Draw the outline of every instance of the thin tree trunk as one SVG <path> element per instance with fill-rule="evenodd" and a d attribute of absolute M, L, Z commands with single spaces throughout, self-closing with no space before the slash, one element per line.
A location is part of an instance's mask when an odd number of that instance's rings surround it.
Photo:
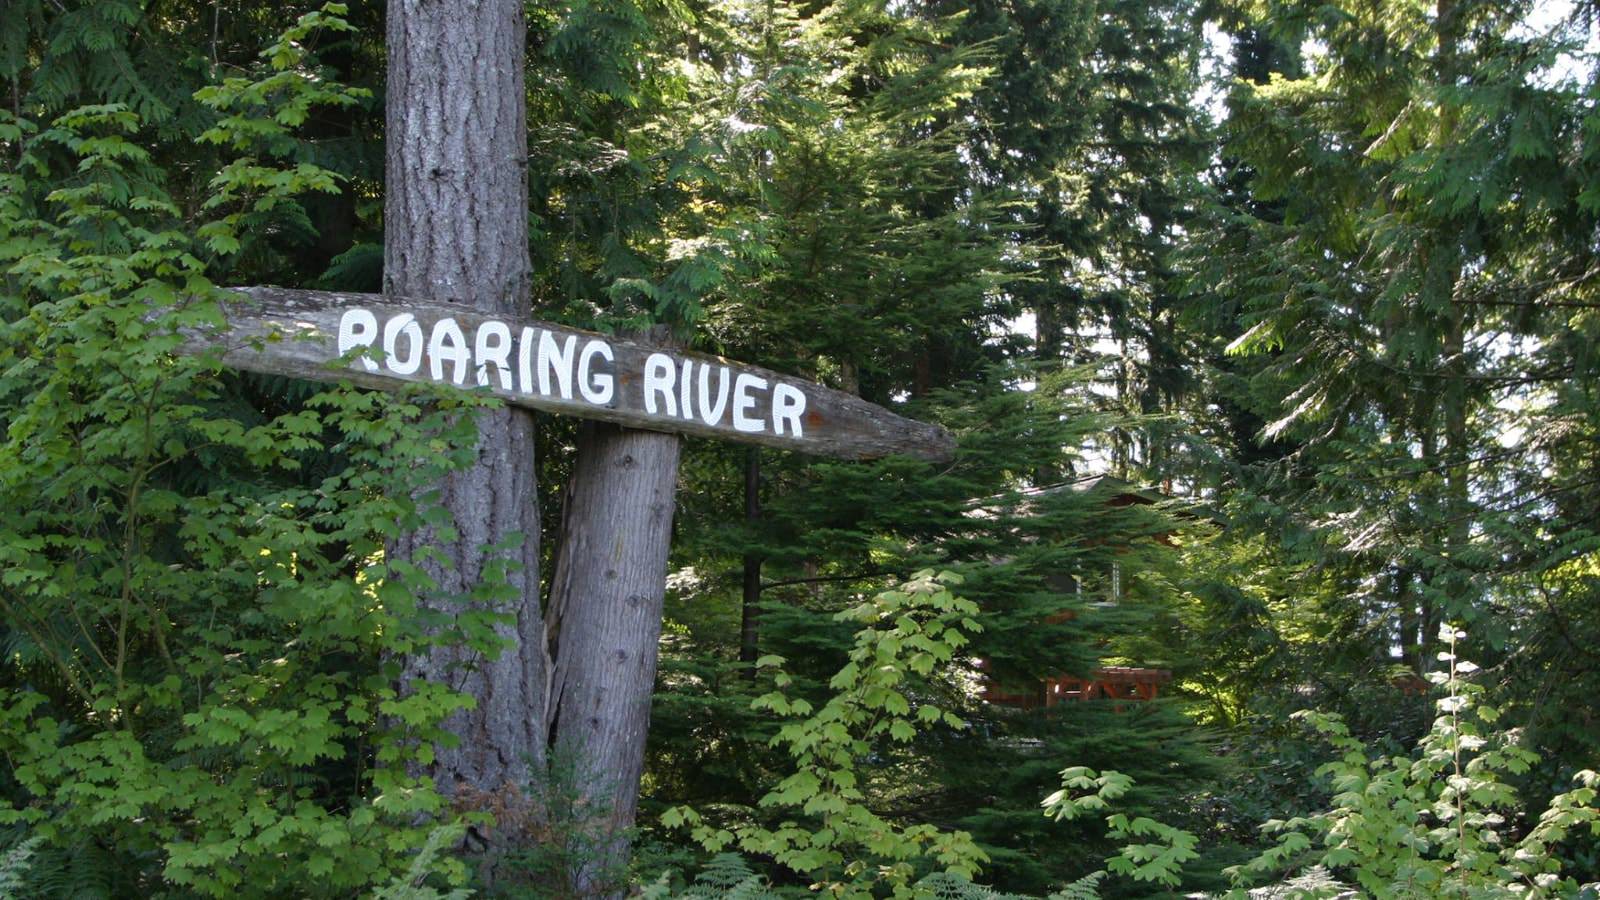
<path fill-rule="evenodd" d="M 1064 326 L 1059 308 L 1060 298 L 1047 294 L 1034 308 L 1036 335 L 1034 360 L 1038 368 L 1036 377 L 1042 378 L 1059 370 L 1063 362 Z M 1052 455 L 1034 468 L 1033 483 L 1037 486 L 1048 486 L 1060 482 L 1065 475 L 1057 455 Z"/>
<path fill-rule="evenodd" d="M 1129 477 L 1133 462 L 1134 444 L 1135 439 L 1127 427 L 1119 426 L 1112 430 L 1112 473 L 1116 477 L 1125 479 Z M 1125 337 L 1118 340 L 1119 353 L 1115 379 L 1115 394 L 1118 407 L 1123 410 L 1127 409 L 1132 380 L 1129 376 L 1129 354 L 1128 341 Z"/>
<path fill-rule="evenodd" d="M 739 659 L 746 667 L 746 676 L 754 680 L 756 674 L 755 663 L 759 656 L 760 605 L 762 592 L 761 575 L 763 559 L 759 553 L 747 552 L 743 558 L 742 612 Z M 748 448 L 744 470 L 745 523 L 752 539 L 761 515 L 759 492 L 760 480 L 760 448 Z"/>
<path fill-rule="evenodd" d="M 1436 668 L 1432 650 L 1437 642 L 1437 605 L 1434 598 L 1440 593 L 1441 576 L 1436 563 L 1423 569 L 1417 594 L 1417 620 L 1419 632 L 1416 664 L 1418 673 L 1424 674 Z M 1433 471 L 1438 463 L 1436 424 L 1425 418 L 1418 433 L 1419 457 L 1423 464 L 1423 471 Z M 1427 499 L 1433 513 L 1438 516 L 1443 516 L 1444 501 L 1430 490 Z"/>
<path fill-rule="evenodd" d="M 387 13 L 388 64 L 384 282 L 387 293 L 454 301 L 488 313 L 524 313 L 529 302 L 523 4 L 518 0 L 485 0 L 470 4 L 392 0 Z M 440 497 L 454 528 L 428 529 L 395 540 L 387 551 L 392 557 L 410 559 L 438 583 L 428 605 L 449 612 L 462 610 L 458 598 L 480 582 L 496 560 L 485 549 L 490 545 L 510 545 L 500 556 L 511 564 L 514 622 L 498 628 L 506 648 L 492 660 L 482 660 L 465 647 L 438 647 L 404 659 L 402 683 L 448 683 L 474 696 L 476 708 L 452 715 L 446 726 L 461 738 L 457 747 L 438 747 L 430 772 L 442 790 L 449 794 L 504 793 L 527 784 L 530 762 L 542 767 L 545 749 L 545 704 L 548 665 L 539 600 L 537 503 L 532 414 L 505 408 L 476 413 L 478 461 L 440 485 Z M 448 566 L 419 551 L 438 546 Z"/>
<path fill-rule="evenodd" d="M 585 423 L 567 497 L 560 549 L 551 585 L 550 626 L 556 661 L 552 686 L 552 775 L 574 777 L 576 822 L 562 823 L 584 844 L 570 888 L 581 896 L 618 895 L 629 847 L 627 832 L 635 820 L 656 667 L 666 568 L 674 511 L 680 439 L 674 435 L 626 429 L 602 423 Z"/>
<path fill-rule="evenodd" d="M 1426 638 L 1422 628 L 1422 612 L 1414 600 L 1411 587 L 1413 574 L 1409 567 L 1400 564 L 1392 576 L 1393 596 L 1399 619 L 1397 641 L 1402 660 L 1420 674 L 1428 671 L 1424 661 L 1426 650 Z"/>
<path fill-rule="evenodd" d="M 1442 259 L 1428 262 L 1442 270 L 1443 299 L 1447 318 L 1442 349 L 1444 370 L 1442 455 L 1445 466 L 1445 580 L 1445 603 L 1439 614 L 1457 620 L 1476 603 L 1466 559 L 1471 537 L 1470 463 L 1471 441 L 1468 426 L 1468 362 L 1466 350 L 1467 308 L 1457 301 L 1466 254 L 1461 243 L 1465 223 L 1450 222 L 1438 237 Z M 1436 25 L 1438 40 L 1436 80 L 1442 86 L 1456 85 L 1460 67 L 1458 54 L 1464 28 L 1456 0 L 1437 0 Z M 1437 122 L 1439 146 L 1448 146 L 1455 140 L 1461 111 L 1454 102 L 1443 104 Z M 1427 624 L 1430 639 L 1435 637 L 1440 619 Z"/>
<path fill-rule="evenodd" d="M 1472 511 L 1469 480 L 1470 474 L 1471 438 L 1468 430 L 1465 325 L 1462 307 L 1452 301 L 1445 343 L 1445 369 L 1449 376 L 1445 386 L 1443 402 L 1443 460 L 1446 465 L 1444 493 L 1446 576 L 1444 580 L 1446 600 L 1441 613 L 1452 619 L 1461 619 L 1476 604 L 1467 559 L 1471 539 Z M 1461 268 L 1457 255 L 1452 261 L 1451 286 L 1458 284 Z M 1439 619 L 1426 624 L 1431 630 L 1427 638 L 1436 639 Z"/>
<path fill-rule="evenodd" d="M 1064 326 L 1058 305 L 1059 298 L 1052 296 L 1046 296 L 1034 307 L 1035 323 L 1035 357 L 1042 367 L 1050 367 L 1061 363 L 1064 341 Z"/>

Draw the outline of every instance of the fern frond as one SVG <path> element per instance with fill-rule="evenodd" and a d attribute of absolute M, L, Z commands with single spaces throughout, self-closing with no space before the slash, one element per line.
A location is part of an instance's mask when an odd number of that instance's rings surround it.
<path fill-rule="evenodd" d="M 31 867 L 31 857 L 42 841 L 41 837 L 35 836 L 25 840 L 0 855 L 0 897 L 14 897 L 22 893 L 25 883 L 24 877 Z"/>
<path fill-rule="evenodd" d="M 1104 870 L 1091 873 L 1067 885 L 1059 891 L 1049 895 L 1048 900 L 1101 900 L 1098 885 L 1107 876 Z"/>
<path fill-rule="evenodd" d="M 777 896 L 771 889 L 765 878 L 752 871 L 743 857 L 733 853 L 721 853 L 713 857 L 696 877 L 694 883 L 679 896 L 696 900 L 770 900 Z"/>

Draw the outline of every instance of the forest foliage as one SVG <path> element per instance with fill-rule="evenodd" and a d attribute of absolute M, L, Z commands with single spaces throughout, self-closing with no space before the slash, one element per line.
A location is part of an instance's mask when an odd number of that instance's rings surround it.
<path fill-rule="evenodd" d="M 626 881 L 647 896 L 1177 896 L 1267 888 L 1272 896 L 1577 897 L 1600 878 L 1600 108 L 1595 6 L 1496 0 L 1154 0 L 527 2 L 532 316 L 607 330 L 666 325 L 687 345 L 812 379 L 954 431 L 955 460 L 842 463 L 692 440 L 685 447 L 640 819 Z M 421 388 L 393 395 L 241 373 L 176 353 L 182 329 L 217 322 L 221 287 L 253 284 L 377 291 L 382 278 L 384 3 L 9 0 L 0 34 L 0 896 L 569 896 L 592 848 L 580 789 L 530 776 L 531 842 L 486 882 L 467 852 L 507 811 L 463 802 L 418 773 L 468 695 L 443 682 L 397 687 L 401 658 L 430 641 L 494 654 L 508 594 L 495 571 L 467 597 L 438 598 L 419 566 L 383 555 L 386 540 L 425 524 L 449 539 L 431 484 L 472 459 L 471 396 Z M 1171 673 L 1160 695 L 1015 706 L 983 699 L 1121 665 Z M 539 420 L 539 507 L 553 533 L 576 448 L 575 422 Z"/>

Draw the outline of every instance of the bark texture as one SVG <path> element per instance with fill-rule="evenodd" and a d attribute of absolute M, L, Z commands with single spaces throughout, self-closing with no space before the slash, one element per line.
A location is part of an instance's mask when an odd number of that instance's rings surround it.
<path fill-rule="evenodd" d="M 627 429 L 604 423 L 585 423 L 567 498 L 562 538 L 551 587 L 550 624 L 556 661 L 552 691 L 555 753 L 574 766 L 581 808 L 595 811 L 588 821 L 571 823 L 593 837 L 592 853 L 575 875 L 575 890 L 583 896 L 617 891 L 611 880 L 627 856 L 626 830 L 634 823 L 656 667 L 667 559 L 674 512 L 680 439 L 673 435 Z"/>
<path fill-rule="evenodd" d="M 434 0 L 390 0 L 387 18 L 388 68 L 384 278 L 386 292 L 446 300 L 488 315 L 525 314 L 530 297 L 530 262 L 528 258 L 523 6 L 521 0 L 445 3 Z M 446 682 L 476 697 L 477 707 L 454 716 L 447 726 L 461 738 L 458 747 L 439 747 L 431 773 L 444 792 L 496 792 L 527 783 L 529 759 L 543 765 L 548 668 L 539 598 L 538 525 L 532 413 L 506 408 L 477 413 L 478 463 L 441 485 L 442 501 L 455 523 L 455 535 L 423 531 L 395 541 L 389 553 L 418 560 L 438 584 L 437 608 L 461 609 L 449 599 L 477 585 L 491 560 L 484 548 L 520 535 L 505 556 L 514 564 L 515 623 L 501 628 L 508 648 L 487 663 L 463 648 L 442 648 L 405 659 L 403 680 Z M 436 544 L 451 567 L 428 561 L 417 551 Z"/>

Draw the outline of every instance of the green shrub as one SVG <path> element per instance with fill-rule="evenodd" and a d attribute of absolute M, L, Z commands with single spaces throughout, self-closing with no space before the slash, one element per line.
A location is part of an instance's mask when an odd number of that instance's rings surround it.
<path fill-rule="evenodd" d="M 333 4 L 305 16 L 265 53 L 255 77 L 230 79 L 200 93 L 217 118 L 202 138 L 237 155 L 211 182 L 211 196 L 187 215 L 143 144 L 139 117 L 117 104 L 74 109 L 42 128 L 0 111 L 0 139 L 23 147 L 21 164 L 0 175 L 0 641 L 5 657 L 0 683 L 0 826 L 33 849 L 21 896 L 346 895 L 380 886 L 407 868 L 446 809 L 430 781 L 409 773 L 445 735 L 439 723 L 470 699 L 439 683 L 398 692 L 394 657 L 431 640 L 466 641 L 493 653 L 492 614 L 461 615 L 440 637 L 429 637 L 416 598 L 431 587 L 415 568 L 382 558 L 385 538 L 425 523 L 448 536 L 423 487 L 472 457 L 466 406 L 332 388 L 315 392 L 278 383 L 273 414 L 263 415 L 242 397 L 243 387 L 272 388 L 223 374 L 216 360 L 181 355 L 184 334 L 221 323 L 214 276 L 228 271 L 231 255 L 283 221 L 303 218 L 296 197 L 338 186 L 332 173 L 292 158 L 308 108 L 354 103 L 359 96 L 324 77 L 304 48 L 313 30 L 347 28 Z M 427 864 L 461 878 L 459 863 L 433 855 Z M 477 590 L 492 600 L 499 586 L 492 578 Z"/>

